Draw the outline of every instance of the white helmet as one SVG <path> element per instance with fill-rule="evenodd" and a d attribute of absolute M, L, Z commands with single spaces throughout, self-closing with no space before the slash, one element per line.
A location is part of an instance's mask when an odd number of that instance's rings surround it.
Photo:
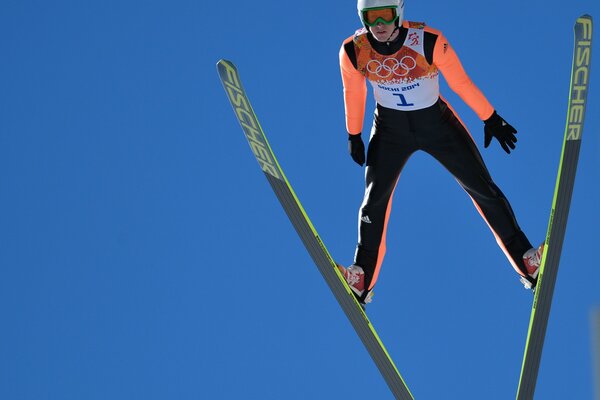
<path fill-rule="evenodd" d="M 366 26 L 363 15 L 363 11 L 373 8 L 383 8 L 387 7 L 396 9 L 397 21 L 398 26 L 402 24 L 403 19 L 404 5 L 404 0 L 358 0 L 357 5 L 358 14 L 360 19 L 362 23 Z"/>

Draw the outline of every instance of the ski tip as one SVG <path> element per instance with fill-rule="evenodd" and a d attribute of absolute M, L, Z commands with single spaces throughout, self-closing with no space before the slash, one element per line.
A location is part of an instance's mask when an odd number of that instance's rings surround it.
<path fill-rule="evenodd" d="M 225 72 L 227 71 L 233 71 L 237 74 L 237 69 L 234 63 L 228 60 L 224 59 L 220 59 L 216 64 L 216 67 L 219 74 L 227 73 Z"/>
<path fill-rule="evenodd" d="M 578 20 L 585 19 L 592 21 L 593 19 L 591 15 L 587 14 L 585 14 L 581 15 L 578 19 Z"/>
<path fill-rule="evenodd" d="M 221 65 L 227 64 L 231 66 L 235 65 L 230 61 L 225 59 L 220 59 L 216 64 L 217 67 Z"/>
<path fill-rule="evenodd" d="M 224 71 L 235 71 L 235 73 L 237 73 L 237 69 L 236 65 L 232 62 L 228 60 L 224 59 L 220 59 L 216 64 L 216 67 L 219 72 L 220 73 Z"/>

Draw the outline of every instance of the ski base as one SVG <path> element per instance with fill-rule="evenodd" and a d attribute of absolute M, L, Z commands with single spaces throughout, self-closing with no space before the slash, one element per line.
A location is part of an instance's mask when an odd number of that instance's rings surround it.
<path fill-rule="evenodd" d="M 307 215 L 284 174 L 271 148 L 245 93 L 237 69 L 231 61 L 221 60 L 217 63 L 218 72 L 234 111 L 250 145 L 251 149 L 268 181 L 311 257 L 375 363 L 394 396 L 398 400 L 413 400 L 413 397 L 363 309 L 355 298 Z"/>
<path fill-rule="evenodd" d="M 588 89 L 591 55 L 592 29 L 592 18 L 588 15 L 584 15 L 577 19 L 574 27 L 575 41 L 567 118 L 562 152 L 550 217 L 545 242 L 545 250 L 543 255 L 531 313 L 529 327 L 517 393 L 517 400 L 533 400 L 545 336 L 566 228 L 580 150 Z"/>

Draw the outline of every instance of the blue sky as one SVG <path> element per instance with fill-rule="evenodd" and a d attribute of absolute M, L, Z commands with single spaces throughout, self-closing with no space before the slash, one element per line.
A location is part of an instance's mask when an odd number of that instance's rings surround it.
<path fill-rule="evenodd" d="M 340 43 L 360 26 L 353 2 L 336 0 L 318 3 L 244 2 L 216 5 L 193 1 L 44 2 L 6 0 L 0 7 L 0 250 L 0 399 L 77 399 L 392 399 L 388 388 L 300 242 L 254 160 L 216 75 L 215 63 L 222 57 L 236 62 L 256 112 L 293 187 L 331 253 L 342 264 L 351 264 L 356 238 L 356 218 L 363 191 L 363 171 L 348 157 L 337 56 Z M 417 153 L 409 162 L 397 187 L 388 235 L 388 252 L 369 315 L 416 399 L 514 399 L 532 298 L 521 286 L 484 222 L 451 176 L 429 156 Z M 507 156 L 496 143 L 481 152 L 495 180 L 510 200 L 522 227 L 534 243 L 541 243 L 545 234 L 565 122 L 572 49 L 572 24 L 583 12 L 600 19 L 599 2 L 518 1 L 488 2 L 465 0 L 443 2 L 407 0 L 405 15 L 408 20 L 424 21 L 446 34 L 471 77 L 505 119 L 519 130 L 517 151 Z M 593 75 L 578 174 L 537 388 L 538 399 L 592 399 L 591 313 L 600 303 L 600 274 L 595 256 L 599 219 L 600 85 Z M 482 148 L 483 124 L 444 84 L 442 89 Z M 365 130 L 369 129 L 373 100 L 369 99 Z"/>

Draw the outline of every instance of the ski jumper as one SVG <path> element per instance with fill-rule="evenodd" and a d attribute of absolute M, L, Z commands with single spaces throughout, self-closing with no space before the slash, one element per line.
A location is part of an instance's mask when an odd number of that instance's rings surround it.
<path fill-rule="evenodd" d="M 467 193 L 495 236 L 498 243 L 517 272 L 524 277 L 526 272 L 522 257 L 532 246 L 520 228 L 508 200 L 493 181 L 471 136 L 450 105 L 440 96 L 438 79 L 441 72 L 449 85 L 483 121 L 494 113 L 493 107 L 466 74 L 456 54 L 442 33 L 421 23 L 404 21 L 400 27 L 398 39 L 388 43 L 377 42 L 366 29 L 361 29 L 344 41 L 339 54 L 344 93 L 347 132 L 358 135 L 362 130 L 367 92 L 366 80 L 372 84 L 376 106 L 367 155 L 364 198 L 359 211 L 359 234 L 354 263 L 364 269 L 368 291 L 375 285 L 386 250 L 386 230 L 391 208 L 393 194 L 402 169 L 411 155 L 420 150 L 430 154 L 448 170 Z"/>

